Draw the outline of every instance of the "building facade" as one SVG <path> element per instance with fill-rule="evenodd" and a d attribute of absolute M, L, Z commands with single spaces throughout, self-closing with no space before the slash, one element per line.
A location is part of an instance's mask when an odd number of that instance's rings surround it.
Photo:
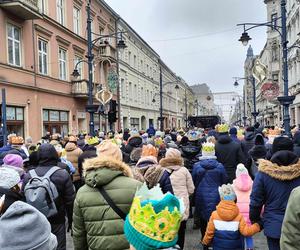
<path fill-rule="evenodd" d="M 215 108 L 214 101 L 214 97 L 208 85 L 204 83 L 200 84 L 192 85 L 191 88 L 194 93 L 195 97 L 195 107 L 194 111 L 195 115 L 199 116 L 202 115 L 213 115 L 217 113 Z"/>
<path fill-rule="evenodd" d="M 87 64 L 83 62 L 78 65 L 81 79 L 73 81 L 71 74 L 77 62 L 84 59 L 87 52 L 86 11 L 87 2 L 79 0 L 46 0 L 6 1 L 0 0 L 0 44 L 4 45 L 0 47 L 0 87 L 6 89 L 7 98 L 7 115 L 8 133 L 14 132 L 25 137 L 31 135 L 35 141 L 47 132 L 65 134 L 87 131 L 89 118 L 85 110 L 88 89 L 87 84 L 88 73 Z M 116 15 L 103 5 L 101 1 L 95 0 L 91 2 L 92 14 L 92 29 L 94 33 L 104 34 L 115 33 Z M 99 60 L 95 62 L 93 76 L 95 91 L 105 80 L 105 65 L 101 61 L 99 54 L 99 44 L 95 45 L 93 53 Z M 112 58 L 116 48 L 116 39 L 111 39 L 107 45 L 112 52 Z M 99 115 L 95 115 L 95 128 L 101 128 Z"/>

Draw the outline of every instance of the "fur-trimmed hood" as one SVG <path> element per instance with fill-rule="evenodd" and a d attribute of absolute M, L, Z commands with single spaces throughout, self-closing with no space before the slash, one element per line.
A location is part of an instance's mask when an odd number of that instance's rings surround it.
<path fill-rule="evenodd" d="M 259 171 L 268 175 L 272 177 L 273 178 L 283 181 L 288 181 L 293 180 L 299 177 L 300 177 L 300 159 L 297 163 L 286 166 L 280 166 L 275 163 L 273 163 L 270 161 L 261 159 L 260 161 L 259 159 L 259 168 L 258 166 Z"/>
<path fill-rule="evenodd" d="M 176 166 L 183 166 L 184 164 L 183 160 L 180 156 L 180 158 L 164 158 L 159 161 L 159 165 L 160 165 L 165 168 L 170 168 Z"/>
<path fill-rule="evenodd" d="M 86 184 L 90 186 L 102 186 L 107 184 L 113 180 L 115 178 L 119 176 L 126 176 L 132 178 L 132 172 L 130 167 L 124 163 L 113 158 L 109 157 L 98 156 L 98 157 L 90 159 L 86 159 L 83 164 L 83 167 L 85 179 Z"/>

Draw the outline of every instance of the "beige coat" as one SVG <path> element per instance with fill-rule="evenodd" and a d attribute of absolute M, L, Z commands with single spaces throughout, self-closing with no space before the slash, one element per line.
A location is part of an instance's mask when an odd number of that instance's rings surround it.
<path fill-rule="evenodd" d="M 170 175 L 171 184 L 173 189 L 174 195 L 180 198 L 182 198 L 185 206 L 185 211 L 184 215 L 183 220 L 187 220 L 189 216 L 189 209 L 190 207 L 189 196 L 193 194 L 195 188 L 193 182 L 192 177 L 188 169 L 183 166 L 183 159 L 181 158 L 165 158 L 161 160 L 160 160 L 159 164 L 163 167 L 166 168 Z"/>
<path fill-rule="evenodd" d="M 76 171 L 73 176 L 73 181 L 77 181 L 80 180 L 80 176 L 78 168 L 78 157 L 82 154 L 82 150 L 79 148 L 73 143 L 67 143 L 66 147 L 65 148 L 66 152 L 66 156 L 67 160 L 71 162 L 76 170 Z"/>

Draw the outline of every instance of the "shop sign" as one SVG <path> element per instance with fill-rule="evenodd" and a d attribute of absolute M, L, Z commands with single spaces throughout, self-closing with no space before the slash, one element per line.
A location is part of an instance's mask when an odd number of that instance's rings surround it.
<path fill-rule="evenodd" d="M 276 99 L 279 95 L 279 85 L 277 83 L 267 82 L 269 83 L 264 83 L 261 88 L 261 92 L 263 97 L 264 98 L 269 101 Z"/>

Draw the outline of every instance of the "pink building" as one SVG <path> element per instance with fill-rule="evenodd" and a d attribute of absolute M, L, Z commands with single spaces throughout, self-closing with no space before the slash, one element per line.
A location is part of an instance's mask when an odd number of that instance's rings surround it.
<path fill-rule="evenodd" d="M 6 89 L 7 95 L 7 106 L 8 132 L 14 132 L 25 137 L 32 136 L 35 141 L 40 139 L 46 132 L 66 134 L 79 132 L 88 130 L 88 121 L 89 117 L 85 110 L 88 90 L 87 86 L 88 68 L 86 63 L 80 63 L 78 69 L 81 75 L 81 80 L 74 82 L 71 75 L 77 62 L 84 59 L 87 52 L 86 29 L 86 10 L 87 0 L 0 0 L 0 87 Z M 92 0 L 92 14 L 93 18 L 92 27 L 93 32 L 97 34 L 109 34 L 115 32 L 117 16 L 102 0 Z M 103 61 L 103 55 L 115 63 L 116 51 L 116 39 L 110 39 L 108 45 L 98 43 L 94 51 L 95 59 L 94 80 L 95 88 L 106 81 L 106 77 L 109 65 L 108 61 Z M 95 128 L 103 129 L 104 121 L 99 115 L 95 115 Z"/>

